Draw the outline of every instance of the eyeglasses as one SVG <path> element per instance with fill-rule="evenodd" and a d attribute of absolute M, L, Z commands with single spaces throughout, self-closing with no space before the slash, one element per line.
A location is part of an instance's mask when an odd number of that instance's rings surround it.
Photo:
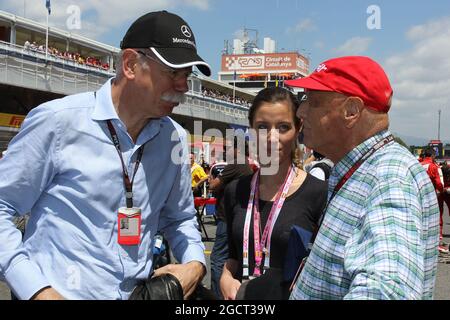
<path fill-rule="evenodd" d="M 166 72 L 172 80 L 176 81 L 182 79 L 187 78 L 192 75 L 192 70 L 180 70 L 169 67 L 164 64 L 157 59 L 151 56 L 140 50 L 135 51 L 143 55 L 149 59 L 155 62 L 164 68 L 164 72 Z"/>

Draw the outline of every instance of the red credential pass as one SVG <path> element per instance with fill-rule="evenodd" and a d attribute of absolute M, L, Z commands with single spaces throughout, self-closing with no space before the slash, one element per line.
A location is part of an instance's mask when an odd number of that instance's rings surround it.
<path fill-rule="evenodd" d="M 140 243 L 141 225 L 141 209 L 135 207 L 131 208 L 121 207 L 118 211 L 118 243 L 121 245 L 137 245 Z"/>

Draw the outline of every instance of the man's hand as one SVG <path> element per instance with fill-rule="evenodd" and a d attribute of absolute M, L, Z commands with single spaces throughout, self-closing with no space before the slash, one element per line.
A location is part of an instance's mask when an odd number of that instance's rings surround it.
<path fill-rule="evenodd" d="M 31 299 L 32 300 L 64 300 L 64 297 L 59 294 L 56 290 L 50 287 L 46 287 L 37 292 Z"/>
<path fill-rule="evenodd" d="M 201 281 L 206 273 L 204 265 L 197 261 L 192 261 L 186 264 L 170 264 L 155 270 L 154 276 L 158 276 L 169 273 L 175 276 L 179 280 L 183 290 L 184 299 L 187 299 L 194 291 L 197 286 Z"/>

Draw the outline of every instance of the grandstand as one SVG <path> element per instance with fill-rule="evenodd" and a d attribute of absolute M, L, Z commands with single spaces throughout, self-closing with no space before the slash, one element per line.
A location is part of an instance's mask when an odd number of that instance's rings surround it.
<path fill-rule="evenodd" d="M 53 27 L 49 28 L 48 50 L 47 55 L 45 45 L 46 25 L 2 11 L 0 11 L 0 94 L 2 98 L 0 106 L 0 151 L 5 150 L 9 142 L 18 131 L 25 116 L 30 110 L 43 102 L 71 94 L 87 91 L 95 91 L 108 79 L 115 76 L 115 59 L 120 49 L 77 35 Z M 194 133 L 194 120 L 202 120 L 203 132 L 212 128 L 219 129 L 225 136 L 225 129 L 232 127 L 247 127 L 247 107 L 256 94 L 195 74 L 189 80 L 188 100 L 174 110 L 173 118 L 190 132 Z"/>

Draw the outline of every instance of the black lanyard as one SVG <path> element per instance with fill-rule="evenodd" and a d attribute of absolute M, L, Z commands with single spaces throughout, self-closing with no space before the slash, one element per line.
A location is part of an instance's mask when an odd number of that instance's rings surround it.
<path fill-rule="evenodd" d="M 130 180 L 125 164 L 123 159 L 119 141 L 118 136 L 115 129 L 110 120 L 107 120 L 108 128 L 110 132 L 114 146 L 115 146 L 120 158 L 122 164 L 124 184 L 125 190 L 126 202 L 127 208 L 133 208 L 133 197 L 132 188 L 134 180 L 136 174 L 142 158 L 145 144 L 141 146 L 138 150 L 138 155 L 137 157 L 133 175 L 131 181 Z"/>

